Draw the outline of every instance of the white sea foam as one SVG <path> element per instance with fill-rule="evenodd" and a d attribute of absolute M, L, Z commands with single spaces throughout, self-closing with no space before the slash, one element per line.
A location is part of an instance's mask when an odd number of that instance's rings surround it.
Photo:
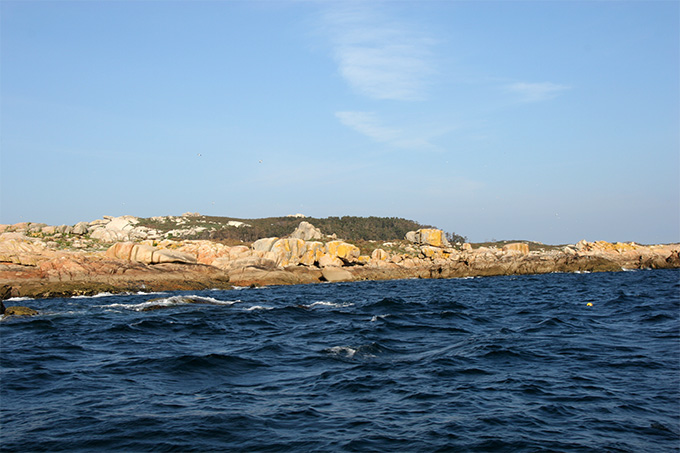
<path fill-rule="evenodd" d="M 93 295 L 78 295 L 70 297 L 73 299 L 83 299 L 96 298 L 116 296 L 127 295 L 162 295 L 168 293 L 162 292 L 149 292 L 139 291 L 137 292 L 126 292 L 118 294 L 107 292 L 98 293 Z"/>
<path fill-rule="evenodd" d="M 246 308 L 245 310 L 249 311 L 260 310 L 270 310 L 274 308 L 275 307 L 266 306 L 257 305 Z"/>
<path fill-rule="evenodd" d="M 384 319 L 387 317 L 392 316 L 389 314 L 385 314 L 383 315 L 376 315 L 371 318 L 371 322 L 375 322 L 379 320 L 377 319 Z"/>
<path fill-rule="evenodd" d="M 306 306 L 306 307 L 311 308 L 317 306 L 337 307 L 340 308 L 352 306 L 355 304 L 351 303 L 338 303 L 327 301 L 318 301 L 311 304 Z"/>
<path fill-rule="evenodd" d="M 26 297 L 13 297 L 5 300 L 5 301 L 10 302 L 15 302 L 22 301 L 33 300 L 32 298 Z"/>
<path fill-rule="evenodd" d="M 122 304 L 118 303 L 100 306 L 100 308 L 118 309 L 122 309 L 138 311 L 142 311 L 148 307 L 159 306 L 170 306 L 196 304 L 187 299 L 198 301 L 199 304 L 203 304 L 224 305 L 229 306 L 242 301 L 238 300 L 230 301 L 224 301 L 210 297 L 190 295 L 192 296 L 173 296 L 165 298 L 154 299 L 137 304 Z"/>
<path fill-rule="evenodd" d="M 337 355 L 344 356 L 350 358 L 352 358 L 356 353 L 357 351 L 358 350 L 347 346 L 335 346 L 325 350 L 325 352 L 328 352 Z"/>
<path fill-rule="evenodd" d="M 114 296 L 115 294 L 108 292 L 101 292 L 103 293 L 99 293 L 92 295 L 78 295 L 70 297 L 73 299 L 77 299 L 96 298 Z"/>

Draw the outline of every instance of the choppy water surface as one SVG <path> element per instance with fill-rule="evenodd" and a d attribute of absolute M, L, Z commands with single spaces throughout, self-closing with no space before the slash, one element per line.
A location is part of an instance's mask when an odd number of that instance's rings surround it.
<path fill-rule="evenodd" d="M 672 270 L 613 273 L 349 283 L 194 292 L 21 301 L 5 305 L 27 305 L 44 312 L 36 318 L 8 318 L 0 322 L 1 349 L 0 440 L 1 451 L 149 451 L 334 451 L 679 451 L 680 440 L 680 271 Z M 166 305 L 162 309 L 143 311 L 151 305 Z M 186 304 L 189 295 L 202 304 Z"/>

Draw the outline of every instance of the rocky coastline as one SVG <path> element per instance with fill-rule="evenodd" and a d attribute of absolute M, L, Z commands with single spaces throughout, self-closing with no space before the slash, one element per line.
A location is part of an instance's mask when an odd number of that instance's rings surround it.
<path fill-rule="evenodd" d="M 450 245 L 443 231 L 430 228 L 409 232 L 403 240 L 387 242 L 372 241 L 370 253 L 347 241 L 325 235 L 304 219 L 288 237 L 261 238 L 251 243 L 231 245 L 208 240 L 186 239 L 196 228 L 183 229 L 186 218 L 196 214 L 170 218 L 178 226 L 170 233 L 139 226 L 139 219 L 131 216 L 109 217 L 70 226 L 53 226 L 31 223 L 0 225 L 0 285 L 2 297 L 64 297 L 102 293 L 165 291 L 311 283 L 418 278 L 453 278 L 479 276 L 536 274 L 556 272 L 591 272 L 680 267 L 680 244 L 652 245 L 581 241 L 575 244 L 530 250 L 528 243 L 519 242 L 487 247 L 475 247 L 469 243 Z"/>

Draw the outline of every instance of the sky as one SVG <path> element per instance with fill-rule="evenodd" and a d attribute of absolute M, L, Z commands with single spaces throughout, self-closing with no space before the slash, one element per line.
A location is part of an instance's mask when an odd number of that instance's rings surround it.
<path fill-rule="evenodd" d="M 532 240 L 555 245 L 598 240 L 661 243 L 680 242 L 680 1 L 286 1 L 70 1 L 0 0 L 0 223 L 37 222 L 58 225 L 122 215 L 145 217 L 194 213 L 250 219 L 302 213 L 310 217 L 379 216 L 407 218 L 467 237 L 472 242 L 495 240 Z"/>

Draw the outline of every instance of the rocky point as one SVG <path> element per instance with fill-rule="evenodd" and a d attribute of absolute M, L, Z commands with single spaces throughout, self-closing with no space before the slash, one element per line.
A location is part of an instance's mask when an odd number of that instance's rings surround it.
<path fill-rule="evenodd" d="M 453 247 L 442 230 L 425 228 L 407 233 L 404 239 L 387 242 L 372 241 L 364 254 L 359 246 L 323 233 L 307 221 L 302 221 L 289 236 L 261 238 L 251 243 L 228 245 L 215 241 L 190 239 L 201 227 L 190 221 L 199 214 L 188 213 L 178 217 L 154 218 L 167 227 L 163 231 L 146 226 L 133 216 L 109 217 L 73 225 L 50 226 L 45 224 L 27 223 L 0 226 L 0 287 L 5 288 L 4 298 L 20 296 L 39 297 L 62 296 L 103 292 L 198 289 L 239 286 L 417 278 L 440 278 L 584 271 L 617 271 L 628 269 L 680 267 L 680 244 L 645 246 L 633 243 L 588 242 L 584 240 L 570 245 L 533 250 L 524 242 L 508 243 L 501 246 L 477 247 L 467 243 Z M 246 223 L 233 221 L 233 228 L 249 228 Z"/>

